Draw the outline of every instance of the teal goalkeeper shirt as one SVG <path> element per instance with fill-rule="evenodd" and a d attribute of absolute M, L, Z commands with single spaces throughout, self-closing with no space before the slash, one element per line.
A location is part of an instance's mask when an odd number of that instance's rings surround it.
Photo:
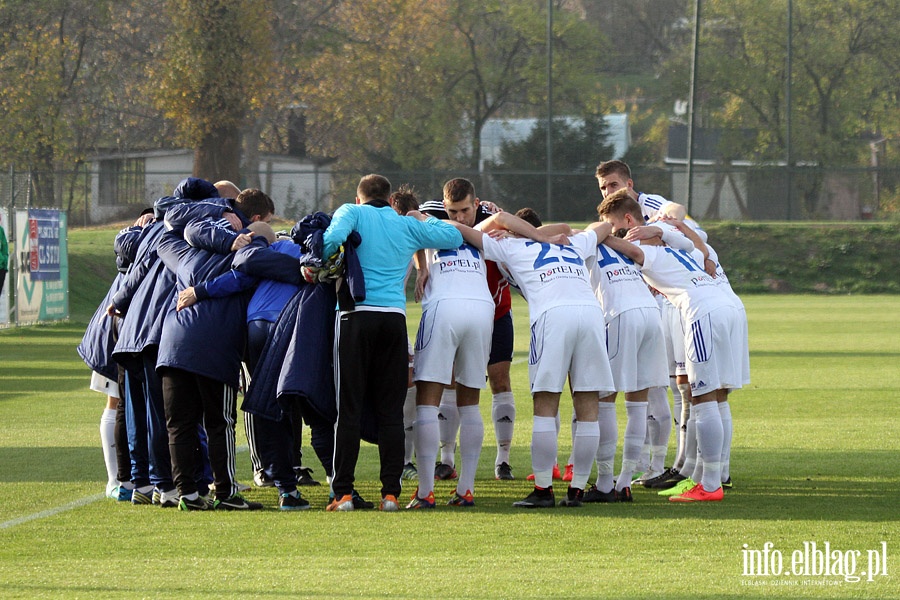
<path fill-rule="evenodd" d="M 405 312 L 406 297 L 403 283 L 411 257 L 419 249 L 456 249 L 463 243 L 462 236 L 454 226 L 430 217 L 424 222 L 412 217 L 400 216 L 389 206 L 376 206 L 364 204 L 344 204 L 335 211 L 330 225 L 324 233 L 324 257 L 331 256 L 353 231 L 358 232 L 362 240 L 357 252 L 365 281 L 366 299 L 357 305 L 398 309 Z"/>

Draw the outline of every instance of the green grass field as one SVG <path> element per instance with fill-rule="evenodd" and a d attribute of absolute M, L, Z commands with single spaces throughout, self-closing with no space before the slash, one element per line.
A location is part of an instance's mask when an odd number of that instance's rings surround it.
<path fill-rule="evenodd" d="M 315 509 L 299 513 L 278 512 L 275 490 L 252 490 L 247 496 L 268 506 L 261 514 L 188 513 L 113 502 L 102 497 L 105 475 L 97 430 L 103 399 L 87 388 L 89 373 L 75 352 L 84 324 L 72 323 L 0 331 L 0 597 L 96 597 L 513 598 L 898 598 L 900 587 L 897 573 L 900 418 L 897 407 L 900 384 L 900 313 L 895 296 L 746 296 L 751 333 L 752 385 L 731 397 L 735 428 L 731 472 L 736 485 L 721 504 L 673 505 L 649 491 L 636 488 L 634 504 L 588 505 L 581 509 L 515 510 L 510 505 L 529 491 L 531 407 L 527 392 L 527 308 L 516 300 L 517 344 L 513 376 L 519 413 L 512 457 L 517 481 L 500 483 L 493 479 L 493 434 L 486 402 L 486 444 L 480 464 L 475 508 L 393 513 L 325 513 L 327 489 L 303 489 Z M 868 569 L 868 551 L 886 549 L 886 572 L 851 583 L 841 576 L 745 576 L 745 550 L 761 550 L 768 541 L 783 556 L 783 568 L 790 571 L 793 553 L 811 542 L 840 551 L 844 573 L 858 550 L 857 576 Z M 364 444 L 358 474 L 362 495 L 377 498 L 377 453 Z M 250 481 L 249 457 L 245 451 L 237 456 L 240 479 Z M 570 450 L 567 426 L 559 437 L 562 461 Z M 446 499 L 452 490 L 451 482 L 437 482 L 436 496 Z M 410 330 L 414 331 L 419 306 L 410 307 Z M 620 437 L 624 429 L 624 410 L 620 407 Z"/>

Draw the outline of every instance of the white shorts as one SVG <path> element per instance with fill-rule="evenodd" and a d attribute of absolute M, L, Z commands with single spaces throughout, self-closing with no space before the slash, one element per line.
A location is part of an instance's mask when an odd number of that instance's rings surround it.
<path fill-rule="evenodd" d="M 92 371 L 90 383 L 90 389 L 110 397 L 116 398 L 120 398 L 118 383 L 94 371 Z"/>
<path fill-rule="evenodd" d="M 492 337 L 494 302 L 463 299 L 445 299 L 424 307 L 416 339 L 413 380 L 434 382 L 448 385 L 455 381 L 467 387 L 481 389 L 485 388 L 485 376 Z"/>
<path fill-rule="evenodd" d="M 635 308 L 625 311 L 614 318 L 606 325 L 608 356 L 616 390 L 620 392 L 633 392 L 654 387 L 668 387 L 668 373 L 662 323 L 659 308 Z"/>
<path fill-rule="evenodd" d="M 602 309 L 598 306 L 566 306 L 554 307 L 543 313 L 531 327 L 529 366 L 529 375 L 532 392 L 547 392 L 562 393 L 567 377 L 573 392 L 597 391 L 604 395 L 612 393 L 615 389 L 606 349 L 604 318 Z"/>
<path fill-rule="evenodd" d="M 742 332 L 741 336 L 742 380 L 743 385 L 748 385 L 750 381 L 749 335 L 748 322 L 745 310 L 742 308 L 738 310 L 741 323 L 741 328 Z"/>
<path fill-rule="evenodd" d="M 686 366 L 692 393 L 695 397 L 719 389 L 741 389 L 744 380 L 741 337 L 743 330 L 739 310 L 731 306 L 724 306 L 716 309 L 694 321 L 687 324 L 685 336 Z"/>
<path fill-rule="evenodd" d="M 663 297 L 659 296 L 664 335 L 668 369 L 669 376 L 686 375 L 685 360 L 685 350 L 684 343 L 685 335 L 680 310 Z"/>

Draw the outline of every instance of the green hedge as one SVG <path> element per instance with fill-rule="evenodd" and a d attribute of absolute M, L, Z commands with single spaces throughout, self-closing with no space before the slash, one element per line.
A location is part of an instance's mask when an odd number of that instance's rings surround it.
<path fill-rule="evenodd" d="M 872 224 L 768 224 L 723 222 L 703 224 L 736 293 L 757 293 L 770 292 L 850 294 L 900 293 L 900 228 L 895 224 L 884 223 Z"/>

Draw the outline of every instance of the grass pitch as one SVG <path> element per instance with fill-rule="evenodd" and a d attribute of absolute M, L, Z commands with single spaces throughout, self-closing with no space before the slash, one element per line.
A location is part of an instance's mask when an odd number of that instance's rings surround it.
<path fill-rule="evenodd" d="M 315 509 L 298 513 L 277 512 L 275 490 L 252 490 L 247 496 L 267 505 L 262 513 L 189 513 L 113 502 L 102 497 L 105 475 L 97 432 L 104 399 L 87 389 L 89 373 L 74 351 L 83 331 L 83 323 L 0 330 L 0 597 L 117 597 L 490 598 L 900 598 L 897 570 L 900 427 L 900 318 L 897 296 L 745 296 L 750 322 L 753 384 L 731 397 L 735 428 L 731 472 L 736 485 L 721 504 L 673 505 L 649 491 L 634 489 L 634 504 L 588 505 L 581 509 L 515 510 L 510 505 L 529 491 L 531 407 L 527 392 L 527 306 L 515 300 L 516 356 L 513 373 L 518 415 L 512 458 L 516 482 L 493 480 L 494 441 L 487 394 L 483 394 L 486 435 L 472 510 L 440 506 L 432 512 L 326 514 L 326 488 L 304 488 Z M 358 471 L 360 493 L 371 500 L 377 497 L 377 450 L 364 444 Z M 828 542 L 829 574 L 809 562 Z M 251 480 L 247 452 L 238 455 L 239 479 Z M 560 436 L 560 461 L 565 461 L 571 440 L 565 425 Z M 436 497 L 445 502 L 453 489 L 451 482 L 437 482 Z M 419 308 L 410 306 L 410 331 L 414 334 Z M 564 398 L 563 423 L 568 422 L 572 404 Z M 624 410 L 619 401 L 620 437 L 624 429 Z M 781 558 L 781 575 L 773 574 Z"/>

